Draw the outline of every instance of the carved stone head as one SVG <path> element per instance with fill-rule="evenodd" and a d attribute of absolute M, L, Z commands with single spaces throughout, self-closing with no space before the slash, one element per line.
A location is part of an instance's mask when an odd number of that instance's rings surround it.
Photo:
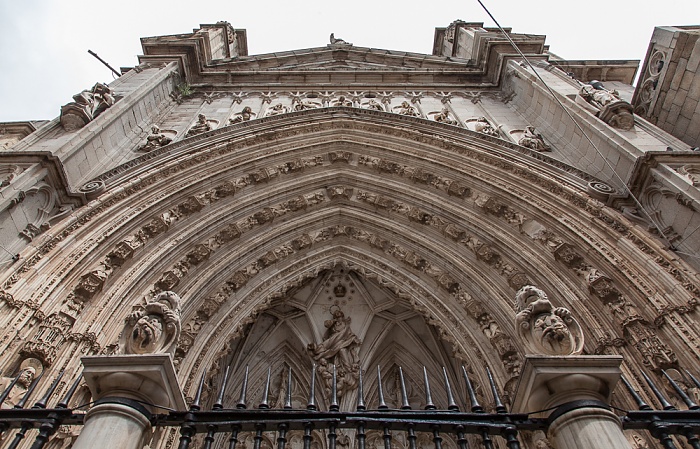
<path fill-rule="evenodd" d="M 143 306 L 139 308 L 126 318 L 125 330 L 122 332 L 121 345 L 125 354 L 173 353 L 181 330 L 180 315 L 180 299 L 177 294 L 170 291 L 166 291 L 158 294 Z"/>
<path fill-rule="evenodd" d="M 580 354 L 583 348 L 583 335 L 579 324 L 573 317 L 568 309 L 561 307 L 555 308 L 543 291 L 531 285 L 526 285 L 517 292 L 515 297 L 517 310 L 515 323 L 517 332 L 521 337 L 527 349 L 534 354 L 543 355 L 573 355 Z"/>

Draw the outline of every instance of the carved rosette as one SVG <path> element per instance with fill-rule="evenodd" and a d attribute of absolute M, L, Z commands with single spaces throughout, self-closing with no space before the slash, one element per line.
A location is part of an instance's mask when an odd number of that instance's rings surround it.
<path fill-rule="evenodd" d="M 566 355 L 577 355 L 582 353 L 584 341 L 580 325 L 568 309 L 561 307 L 554 307 L 544 292 L 535 286 L 525 285 L 515 295 L 517 311 L 515 322 L 516 329 L 526 347 L 532 354 L 557 356 Z"/>
<path fill-rule="evenodd" d="M 120 342 L 120 346 L 124 354 L 144 354 L 167 353 L 174 355 L 177 342 L 181 332 L 180 309 L 180 297 L 172 291 L 165 291 L 158 294 L 129 315 L 125 320 L 125 325 Z"/>

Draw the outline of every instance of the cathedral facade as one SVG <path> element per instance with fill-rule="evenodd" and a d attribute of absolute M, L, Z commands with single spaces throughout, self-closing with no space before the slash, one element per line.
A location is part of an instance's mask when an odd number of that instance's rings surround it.
<path fill-rule="evenodd" d="M 700 348 L 697 308 L 700 295 L 700 158 L 685 134 L 677 138 L 648 121 L 633 99 L 637 61 L 569 61 L 549 53 L 544 36 L 502 31 L 458 20 L 436 31 L 432 55 L 358 47 L 332 35 L 329 44 L 315 48 L 248 56 L 246 33 L 225 22 L 201 26 L 192 33 L 142 39 L 143 55 L 112 84 L 97 83 L 67 100 L 54 121 L 5 124 L 0 144 L 2 273 L 0 293 L 0 366 L 5 381 L 25 372 L 5 404 L 15 406 L 41 371 L 39 389 L 48 387 L 62 369 L 71 380 L 87 369 L 86 355 L 116 361 L 125 354 L 170 353 L 172 408 L 183 409 L 197 395 L 205 408 L 215 404 L 219 388 L 224 404 L 235 405 L 245 376 L 249 396 L 274 408 L 306 408 L 315 369 L 319 409 L 354 409 L 361 380 L 366 406 L 429 408 L 425 385 L 453 384 L 458 407 L 467 408 L 462 366 L 483 402 L 490 402 L 490 375 L 507 407 L 533 407 L 517 384 L 529 373 L 527 355 L 622 358 L 617 369 L 649 404 L 656 400 L 642 373 L 664 385 L 664 371 L 696 396 Z M 567 338 L 546 339 L 547 323 L 529 321 L 529 312 L 545 305 L 569 326 Z M 93 402 L 102 385 L 97 374 L 76 390 L 74 405 Z M 177 446 L 178 432 L 168 429 L 149 434 L 141 443 L 160 448 Z M 620 409 L 635 409 L 634 399 L 620 387 L 603 395 Z M 524 448 L 557 444 L 544 431 L 521 434 Z M 656 447 L 645 431 L 624 430 L 631 447 Z M 48 444 L 69 448 L 81 428 L 59 431 Z M 435 391 L 432 398 L 438 409 L 448 409 L 450 394 Z M 71 388 L 68 380 L 58 383 L 56 398 Z M 527 292 L 536 292 L 538 308 L 533 309 Z M 544 336 L 522 331 L 542 325 Z M 661 71 L 658 60 L 643 69 Z M 229 367 L 229 387 L 220 388 Z"/>

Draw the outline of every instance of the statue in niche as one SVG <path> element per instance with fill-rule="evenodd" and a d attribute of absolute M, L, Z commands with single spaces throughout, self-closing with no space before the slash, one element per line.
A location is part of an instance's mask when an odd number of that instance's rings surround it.
<path fill-rule="evenodd" d="M 491 125 L 489 121 L 483 116 L 477 119 L 474 125 L 474 130 L 477 132 L 488 135 L 496 137 L 500 137 L 499 131 Z"/>
<path fill-rule="evenodd" d="M 382 105 L 374 99 L 370 98 L 367 102 L 362 103 L 362 108 L 371 110 L 384 111 L 384 109 Z"/>
<path fill-rule="evenodd" d="M 37 358 L 27 358 L 21 363 L 17 381 L 5 400 L 0 406 L 3 409 L 10 409 L 17 405 L 24 397 L 33 381 L 43 370 L 43 365 Z M 15 378 L 3 377 L 0 380 L 0 394 L 4 393 Z"/>
<path fill-rule="evenodd" d="M 332 364 L 336 369 L 337 389 L 338 395 L 342 396 L 345 392 L 351 391 L 357 386 L 359 373 L 359 357 L 358 353 L 361 342 L 353 332 L 350 327 L 351 318 L 345 316 L 341 310 L 337 309 L 332 312 L 332 319 L 324 322 L 326 330 L 323 342 L 319 344 L 310 343 L 307 347 L 313 358 L 318 364 L 318 372 L 330 390 L 332 383 Z"/>
<path fill-rule="evenodd" d="M 581 353 L 583 348 L 583 335 L 579 324 L 568 309 L 561 307 L 554 307 L 544 292 L 535 286 L 525 285 L 516 294 L 516 330 L 523 339 L 526 348 L 534 354 L 545 355 L 576 355 Z"/>
<path fill-rule="evenodd" d="M 158 126 L 153 125 L 151 129 L 151 133 L 146 139 L 146 143 L 138 148 L 138 151 L 149 152 L 161 147 L 165 146 L 172 142 L 172 139 L 168 137 L 163 134 Z"/>
<path fill-rule="evenodd" d="M 392 110 L 396 113 L 407 116 L 420 117 L 420 115 L 417 111 L 415 107 L 411 106 L 408 101 L 403 101 L 400 105 L 393 107 Z"/>
<path fill-rule="evenodd" d="M 341 96 L 336 99 L 332 101 L 331 105 L 337 107 L 352 107 L 354 106 L 352 101 L 347 99 L 345 96 Z"/>
<path fill-rule="evenodd" d="M 633 106 L 620 98 L 619 91 L 606 89 L 601 82 L 594 80 L 587 84 L 583 85 L 580 90 L 577 99 L 581 98 L 584 102 L 578 101 L 579 103 L 606 123 L 615 128 L 626 130 L 631 130 L 634 125 Z"/>
<path fill-rule="evenodd" d="M 444 123 L 449 125 L 458 126 L 458 121 L 452 118 L 449 109 L 445 108 L 438 112 L 432 112 L 429 114 L 433 115 L 433 119 L 437 122 Z"/>
<path fill-rule="evenodd" d="M 186 136 L 189 137 L 211 131 L 212 128 L 204 114 L 199 114 L 197 123 L 191 127 L 188 131 Z"/>
<path fill-rule="evenodd" d="M 74 131 L 83 127 L 93 120 L 108 108 L 112 106 L 115 102 L 111 89 L 106 85 L 101 83 L 97 83 L 89 90 L 85 90 L 73 96 L 74 101 L 61 107 L 61 112 L 60 121 L 63 127 L 68 131 Z"/>
<path fill-rule="evenodd" d="M 180 298 L 174 292 L 165 291 L 148 300 L 146 304 L 130 314 L 125 320 L 126 324 L 122 334 L 120 346 L 125 354 L 174 353 L 181 329 L 180 314 Z"/>
<path fill-rule="evenodd" d="M 249 106 L 245 106 L 240 112 L 236 114 L 234 118 L 229 118 L 229 125 L 251 120 L 255 118 L 256 115 Z"/>
<path fill-rule="evenodd" d="M 318 108 L 322 106 L 320 103 L 306 100 L 296 99 L 293 102 L 293 110 L 296 111 L 301 111 L 305 110 Z"/>
<path fill-rule="evenodd" d="M 518 141 L 519 145 L 532 149 L 536 151 L 549 151 L 550 147 L 545 143 L 543 138 L 541 134 L 537 133 L 533 126 L 526 126 L 526 127 L 522 135 Z"/>
<path fill-rule="evenodd" d="M 267 110 L 265 114 L 266 117 L 278 115 L 283 114 L 290 112 L 289 108 L 281 103 L 277 103 L 277 104 L 267 109 Z"/>

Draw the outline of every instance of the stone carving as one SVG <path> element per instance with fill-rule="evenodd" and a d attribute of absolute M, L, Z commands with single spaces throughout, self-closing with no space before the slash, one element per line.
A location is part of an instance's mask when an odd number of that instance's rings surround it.
<path fill-rule="evenodd" d="M 533 126 L 527 126 L 518 141 L 519 145 L 541 152 L 546 151 L 550 151 L 551 149 L 545 142 L 541 134 L 537 133 Z"/>
<path fill-rule="evenodd" d="M 333 45 L 352 45 L 352 44 L 347 42 L 344 40 L 340 38 L 335 38 L 334 33 L 331 33 L 330 36 L 330 44 Z"/>
<path fill-rule="evenodd" d="M 347 107 L 353 107 L 354 105 L 352 101 L 347 99 L 345 96 L 339 96 L 339 97 L 331 102 L 331 106 L 342 107 L 340 106 Z"/>
<path fill-rule="evenodd" d="M 483 134 L 490 135 L 490 136 L 499 137 L 500 135 L 499 130 L 493 127 L 490 123 L 485 117 L 480 117 L 474 121 L 474 130 Z"/>
<path fill-rule="evenodd" d="M 318 108 L 322 107 L 322 104 L 317 102 L 306 100 L 298 99 L 298 98 L 293 101 L 293 109 L 296 113 L 296 111 L 301 111 L 305 110 Z"/>
<path fill-rule="evenodd" d="M 445 107 L 440 110 L 442 111 L 436 112 L 432 112 L 428 115 L 433 115 L 433 119 L 437 122 L 444 123 L 449 125 L 458 126 L 458 122 L 451 116 L 449 109 Z"/>
<path fill-rule="evenodd" d="M 85 90 L 73 96 L 74 101 L 67 104 L 61 107 L 60 122 L 66 131 L 74 131 L 83 127 L 93 120 L 116 102 L 112 90 L 106 85 L 98 82 L 89 90 Z"/>
<path fill-rule="evenodd" d="M 199 114 L 197 123 L 190 128 L 187 133 L 185 137 L 189 137 L 207 132 L 212 130 L 211 126 L 207 120 L 205 114 Z"/>
<path fill-rule="evenodd" d="M 125 320 L 126 324 L 121 338 L 120 345 L 124 354 L 138 354 L 169 353 L 174 355 L 177 341 L 180 335 L 181 328 L 180 319 L 180 298 L 174 292 L 165 291 L 158 294 L 153 298 L 148 300 L 146 304 L 130 314 Z"/>
<path fill-rule="evenodd" d="M 359 358 L 358 353 L 361 342 L 353 332 L 350 327 L 351 318 L 345 316 L 341 310 L 337 309 L 332 312 L 332 319 L 323 323 L 327 330 L 323 342 L 319 344 L 309 343 L 307 348 L 313 358 L 318 364 L 318 371 L 330 390 L 332 382 L 332 365 L 335 365 L 338 395 L 341 396 L 345 393 L 351 391 L 357 386 L 359 373 Z"/>
<path fill-rule="evenodd" d="M 29 387 L 36 377 L 44 370 L 41 362 L 34 358 L 28 358 L 21 363 L 17 381 L 5 400 L 1 405 L 1 409 L 10 409 L 17 405 L 24 397 Z M 7 389 L 14 379 L 9 377 L 2 377 L 0 380 L 0 393 L 2 393 Z"/>
<path fill-rule="evenodd" d="M 378 102 L 372 98 L 369 98 L 367 101 L 362 103 L 361 106 L 362 108 L 371 110 L 384 111 L 384 109 L 382 105 Z"/>
<path fill-rule="evenodd" d="M 164 135 L 158 126 L 154 125 L 151 129 L 151 133 L 146 139 L 146 143 L 142 145 L 138 148 L 138 151 L 149 152 L 161 147 L 167 145 L 172 142 L 171 138 Z"/>
<path fill-rule="evenodd" d="M 679 173 L 685 176 L 686 178 L 693 186 L 700 187 L 700 165 L 687 164 L 676 169 Z"/>
<path fill-rule="evenodd" d="M 407 101 L 403 101 L 401 104 L 392 108 L 392 111 L 401 115 L 417 117 L 420 117 L 420 115 L 414 106 L 411 106 Z"/>
<path fill-rule="evenodd" d="M 611 91 L 603 87 L 602 83 L 594 80 L 589 83 L 582 86 L 577 97 L 583 99 L 586 103 L 578 102 L 606 123 L 615 128 L 626 130 L 632 129 L 634 125 L 633 108 L 631 104 L 621 99 L 617 91 Z"/>
<path fill-rule="evenodd" d="M 534 354 L 545 355 L 577 355 L 581 353 L 583 348 L 583 335 L 579 324 L 573 317 L 568 309 L 561 307 L 554 307 L 542 290 L 530 284 L 521 288 L 516 294 L 516 329 L 528 350 Z"/>
<path fill-rule="evenodd" d="M 290 112 L 289 108 L 281 103 L 278 103 L 273 106 L 267 109 L 266 114 L 265 112 L 265 117 L 268 117 L 283 114 Z"/>
<path fill-rule="evenodd" d="M 251 120 L 254 119 L 256 115 L 249 106 L 245 106 L 239 113 L 236 113 L 234 117 L 229 119 L 229 125 Z"/>

